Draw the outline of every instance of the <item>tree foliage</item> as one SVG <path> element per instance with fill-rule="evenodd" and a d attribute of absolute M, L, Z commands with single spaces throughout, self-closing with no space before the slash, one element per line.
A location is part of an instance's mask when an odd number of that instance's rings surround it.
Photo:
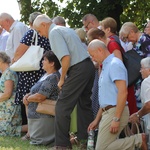
<path fill-rule="evenodd" d="M 41 0 L 34 0 L 31 4 L 31 0 L 21 0 L 22 8 L 21 12 L 22 16 L 22 21 L 26 22 L 27 24 L 28 20 L 29 14 L 35 11 L 39 11 L 43 13 L 46 13 L 51 18 L 55 16 L 60 15 L 67 19 L 67 23 L 71 26 L 69 27 L 80 27 L 82 26 L 82 22 L 81 20 L 84 15 L 88 13 L 92 13 L 93 14 L 100 20 L 104 18 L 109 16 L 115 18 L 118 24 L 118 28 L 120 28 L 120 25 L 125 22 L 130 21 L 136 23 L 137 26 L 141 29 L 142 29 L 144 24 L 146 23 L 146 19 L 148 19 L 150 15 L 150 1 L 148 0 L 56 0 L 60 3 L 65 3 L 66 6 L 62 8 L 62 7 L 52 0 L 44 0 L 42 3 Z"/>
<path fill-rule="evenodd" d="M 122 12 L 121 19 L 122 23 L 129 21 L 133 22 L 137 25 L 139 29 L 143 29 L 145 24 L 150 18 L 150 1 L 148 0 L 124 0 L 123 2 L 122 0 L 122 5 L 124 9 L 123 14 Z"/>
<path fill-rule="evenodd" d="M 29 15 L 34 12 L 37 11 L 42 13 L 46 13 L 49 17 L 54 17 L 56 15 L 60 14 L 60 12 L 57 4 L 54 2 L 50 0 L 44 0 L 42 3 L 41 0 L 20 0 L 21 4 L 21 12 L 20 10 L 21 16 L 21 21 L 26 22 L 24 23 L 28 24 Z"/>

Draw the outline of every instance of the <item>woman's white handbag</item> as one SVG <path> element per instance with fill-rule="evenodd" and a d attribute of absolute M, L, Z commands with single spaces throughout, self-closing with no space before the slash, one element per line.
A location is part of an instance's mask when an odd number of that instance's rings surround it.
<path fill-rule="evenodd" d="M 40 60 L 42 59 L 43 55 L 44 49 L 37 45 L 38 39 L 38 35 L 36 31 L 34 30 L 32 31 L 34 31 L 32 39 L 32 44 L 35 37 L 35 45 L 31 45 L 21 58 L 19 59 L 10 66 L 10 69 L 14 71 L 30 71 L 39 70 L 40 68 Z"/>

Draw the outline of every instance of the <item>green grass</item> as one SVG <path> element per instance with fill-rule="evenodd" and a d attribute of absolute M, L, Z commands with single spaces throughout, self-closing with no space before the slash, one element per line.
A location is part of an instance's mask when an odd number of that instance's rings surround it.
<path fill-rule="evenodd" d="M 29 141 L 22 141 L 21 138 L 17 137 L 0 137 L 0 150 L 50 150 L 51 145 L 50 147 L 50 145 L 46 146 L 35 146 L 30 144 Z M 79 150 L 79 147 L 78 149 L 75 145 L 73 148 L 73 150 Z"/>
<path fill-rule="evenodd" d="M 50 149 L 50 146 L 35 146 L 30 144 L 29 141 L 23 141 L 18 137 L 0 137 L 0 150 L 46 150 Z"/>

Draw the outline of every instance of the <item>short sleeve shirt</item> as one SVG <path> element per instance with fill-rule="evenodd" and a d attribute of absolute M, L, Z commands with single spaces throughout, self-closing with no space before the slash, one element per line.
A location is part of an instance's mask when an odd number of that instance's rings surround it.
<path fill-rule="evenodd" d="M 87 51 L 83 45 L 81 41 L 76 33 L 73 29 L 61 26 L 56 26 L 55 24 L 51 24 L 49 31 L 49 37 L 51 45 L 52 50 L 61 62 L 61 60 L 64 56 L 69 55 L 71 59 L 70 66 L 72 66 L 80 62 L 89 57 L 89 55 Z"/>
<path fill-rule="evenodd" d="M 107 106 L 108 105 L 116 105 L 117 103 L 117 99 L 118 91 L 116 86 L 115 83 L 116 80 L 125 80 L 128 85 L 127 76 L 127 71 L 122 61 L 116 57 L 115 57 L 113 53 L 106 58 L 102 64 L 103 65 L 101 73 L 99 79 L 99 103 L 102 108 Z"/>

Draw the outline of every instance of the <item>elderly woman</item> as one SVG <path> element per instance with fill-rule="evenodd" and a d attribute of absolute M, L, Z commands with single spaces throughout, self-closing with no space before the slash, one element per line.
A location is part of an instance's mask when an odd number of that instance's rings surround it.
<path fill-rule="evenodd" d="M 141 94 L 140 92 L 141 100 L 143 105 L 141 109 L 135 113 L 130 116 L 130 121 L 134 123 L 139 121 L 140 118 L 143 117 L 145 121 L 145 126 L 146 132 L 149 136 L 150 134 L 150 57 L 148 57 L 141 60 L 141 69 L 140 71 L 143 79 L 144 79 L 141 85 Z M 150 138 L 148 143 L 149 147 L 148 149 L 150 149 Z"/>
<path fill-rule="evenodd" d="M 147 43 L 147 37 L 141 32 L 139 30 L 135 24 L 131 22 L 127 22 L 123 24 L 121 28 L 119 33 L 123 40 L 124 39 L 125 41 L 132 42 L 134 46 L 133 49 L 143 58 L 150 56 L 150 41 L 148 45 Z M 142 81 L 140 78 L 135 85 L 135 94 L 137 103 L 137 107 L 140 109 L 142 105 L 141 103 L 140 94 L 141 83 Z"/>
<path fill-rule="evenodd" d="M 143 50 L 141 46 L 142 46 L 145 41 L 146 38 L 144 34 L 141 32 L 139 30 L 135 24 L 131 22 L 127 22 L 123 24 L 121 28 L 119 33 L 123 40 L 130 42 L 132 42 L 134 44 L 134 48 L 140 56 L 145 57 L 149 56 L 150 55 L 150 51 L 146 52 L 147 51 Z"/>
<path fill-rule="evenodd" d="M 52 51 L 49 51 L 44 54 L 43 67 L 43 68 L 46 72 L 35 85 L 31 87 L 30 93 L 25 95 L 23 99 L 24 104 L 27 106 L 28 106 L 28 128 L 30 136 L 31 142 L 29 143 L 37 145 L 41 144 L 46 145 L 51 143 L 54 142 L 54 117 L 50 115 L 42 114 L 36 112 L 36 110 L 38 103 L 44 101 L 42 100 L 48 99 L 57 100 L 59 92 L 59 90 L 57 86 L 60 76 L 59 70 L 61 66 L 57 58 L 53 53 Z"/>
<path fill-rule="evenodd" d="M 25 108 L 23 104 L 22 103 L 23 98 L 28 92 L 29 94 L 30 89 L 39 79 L 45 72 L 42 68 L 42 61 L 41 59 L 40 65 L 40 69 L 36 71 L 32 71 L 20 72 L 18 73 L 19 79 L 17 86 L 17 90 L 15 100 L 15 104 L 19 105 L 20 104 L 21 104 L 22 122 L 23 125 L 27 124 L 26 114 L 25 112 Z M 34 30 L 32 28 L 32 24 L 36 17 L 42 13 L 39 12 L 32 12 L 34 13 L 30 14 L 29 21 L 31 29 L 27 32 L 21 40 L 20 44 L 17 49 L 14 56 L 12 64 L 15 60 L 16 62 L 28 49 L 31 45 L 32 44 L 34 44 L 34 42 L 32 43 L 33 32 Z M 40 45 L 43 49 L 44 47 L 44 52 L 50 50 L 50 46 L 49 41 L 47 38 L 42 37 L 38 35 L 38 45 Z M 24 136 L 23 140 L 27 139 L 27 136 Z"/>
<path fill-rule="evenodd" d="M 2 71 L 2 75 L 0 79 L 0 135 L 3 136 L 20 136 L 21 134 L 21 109 L 20 105 L 15 105 L 14 102 L 16 90 L 18 78 L 17 79 L 17 74 L 9 69 L 10 59 L 4 52 L 0 52 L 0 70 Z"/>

